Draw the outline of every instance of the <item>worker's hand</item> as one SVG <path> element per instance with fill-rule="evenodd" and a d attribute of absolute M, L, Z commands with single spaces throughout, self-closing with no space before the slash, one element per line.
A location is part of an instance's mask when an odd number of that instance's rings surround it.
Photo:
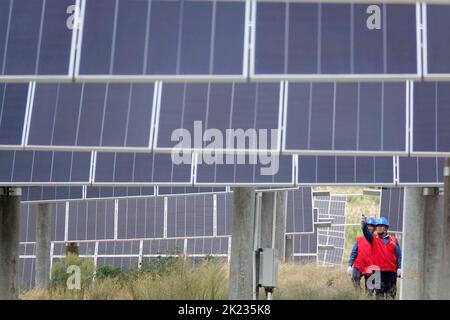
<path fill-rule="evenodd" d="M 402 274 L 402 269 L 398 268 L 400 269 L 397 269 L 397 277 L 400 278 L 401 278 Z"/>
<path fill-rule="evenodd" d="M 348 266 L 347 271 L 346 270 L 347 275 L 351 277 L 353 272 L 353 270 L 352 266 Z"/>
<path fill-rule="evenodd" d="M 366 219 L 365 215 L 362 215 L 361 220 L 361 226 L 362 226 L 366 223 Z"/>

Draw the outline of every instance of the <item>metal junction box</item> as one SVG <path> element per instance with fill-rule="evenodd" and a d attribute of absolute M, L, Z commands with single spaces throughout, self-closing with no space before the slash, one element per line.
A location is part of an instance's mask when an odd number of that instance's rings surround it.
<path fill-rule="evenodd" d="M 278 266 L 278 258 L 277 260 L 278 253 L 276 249 L 272 248 L 260 248 L 259 251 L 259 279 L 258 284 L 262 287 L 273 288 L 277 286 Z"/>

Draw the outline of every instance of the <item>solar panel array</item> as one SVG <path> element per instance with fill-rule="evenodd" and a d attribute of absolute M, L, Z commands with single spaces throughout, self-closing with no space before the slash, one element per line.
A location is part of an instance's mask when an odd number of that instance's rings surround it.
<path fill-rule="evenodd" d="M 319 220 L 324 219 L 332 219 L 331 227 L 319 228 L 317 232 L 319 249 L 318 252 L 318 264 L 325 266 L 338 266 L 342 265 L 345 245 L 345 222 L 346 196 L 330 195 L 332 196 L 322 196 L 314 197 L 314 205 L 318 210 L 318 214 Z M 322 249 L 319 247 L 324 246 Z"/>
<path fill-rule="evenodd" d="M 380 202 L 380 216 L 386 217 L 390 223 L 389 230 L 393 232 L 403 232 L 403 219 L 404 211 L 403 207 L 404 193 L 404 188 L 383 188 L 382 190 Z"/>
<path fill-rule="evenodd" d="M 4 0 L 0 9 L 0 42 L 1 80 L 6 81 L 138 81 L 172 81 L 212 79 L 227 80 L 242 80 L 248 76 L 255 79 L 340 79 L 372 80 L 387 79 L 419 79 L 422 74 L 422 55 L 424 59 L 425 77 L 444 77 L 448 73 L 446 60 L 449 47 L 442 43 L 440 35 L 448 17 L 448 7 L 434 5 L 404 4 L 384 4 L 379 7 L 382 18 L 380 27 L 368 25 L 367 4 L 326 4 L 253 1 L 167 1 L 159 0 L 135 1 L 117 0 L 112 4 L 107 0 L 39 0 L 30 5 L 26 0 Z M 421 31 L 422 22 L 426 41 L 422 42 Z"/>
<path fill-rule="evenodd" d="M 65 256 L 65 242 L 76 242 L 80 244 L 79 251 L 81 257 L 92 256 L 95 260 L 97 265 L 110 264 L 124 268 L 136 267 L 138 263 L 162 255 L 174 254 L 181 252 L 195 259 L 211 255 L 225 258 L 229 256 L 229 240 L 231 232 L 232 212 L 232 192 L 214 193 L 212 189 L 204 193 L 197 192 L 206 190 L 192 190 L 198 193 L 187 194 L 166 193 L 160 196 L 64 202 L 51 203 L 52 225 L 52 262 Z M 305 236 L 312 242 L 308 245 L 295 246 L 295 254 L 301 256 L 311 256 L 311 250 L 316 247 L 311 236 L 313 229 L 312 198 L 310 188 L 301 188 L 296 190 L 288 190 L 287 231 L 299 238 Z M 37 203 L 22 203 L 21 212 L 21 239 L 20 252 L 22 264 L 20 268 L 22 285 L 27 286 L 31 284 L 34 276 L 36 225 L 36 217 Z"/>
<path fill-rule="evenodd" d="M 284 187 L 320 185 L 370 185 L 391 187 L 412 185 L 429 186 L 442 186 L 443 159 L 432 157 L 422 158 L 408 157 L 366 157 L 292 156 L 281 156 L 279 162 L 266 165 L 256 164 L 217 164 L 213 165 L 201 164 L 173 164 L 169 154 L 123 153 L 51 152 L 45 151 L 0 151 L 0 185 L 11 186 L 31 187 L 32 192 L 25 191 L 25 200 L 43 201 L 98 198 L 151 195 L 154 186 L 161 186 L 161 190 L 206 189 L 224 188 L 230 186 Z M 278 172 L 273 175 L 263 174 L 264 170 L 270 171 L 278 166 Z"/>

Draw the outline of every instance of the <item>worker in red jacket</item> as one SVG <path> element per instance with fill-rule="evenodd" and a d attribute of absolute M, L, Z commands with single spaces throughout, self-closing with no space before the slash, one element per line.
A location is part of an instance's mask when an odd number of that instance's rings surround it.
<path fill-rule="evenodd" d="M 361 279 L 364 275 L 365 290 L 368 291 L 367 280 L 372 273 L 368 268 L 373 265 L 371 250 L 371 246 L 364 236 L 360 236 L 356 238 L 356 239 L 351 252 L 348 264 L 347 274 L 352 278 L 352 281 L 356 289 L 361 289 Z M 377 222 L 374 217 L 369 217 L 367 220 L 367 226 L 370 232 L 374 234 Z"/>
<path fill-rule="evenodd" d="M 397 277 L 401 277 L 401 249 L 397 238 L 388 234 L 389 223 L 387 219 L 382 216 L 377 222 L 376 233 L 372 234 L 367 226 L 367 222 L 364 218 L 362 221 L 362 228 L 364 236 L 371 246 L 372 258 L 373 265 L 380 271 L 380 284 L 375 288 L 376 298 L 379 299 L 383 299 L 387 297 L 394 299 L 396 296 L 396 289 Z"/>

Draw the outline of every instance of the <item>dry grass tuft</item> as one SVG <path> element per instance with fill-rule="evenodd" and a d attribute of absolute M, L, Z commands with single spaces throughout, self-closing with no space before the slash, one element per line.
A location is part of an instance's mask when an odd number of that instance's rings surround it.
<path fill-rule="evenodd" d="M 100 300 L 198 300 L 228 299 L 228 267 L 225 263 L 216 261 L 206 261 L 194 267 L 191 261 L 180 259 L 174 265 L 160 274 L 144 273 L 115 278 L 106 278 L 96 281 L 94 285 L 87 289 L 82 294 L 60 288 L 55 288 L 48 291 L 40 291 L 33 289 L 23 293 L 20 297 L 25 300 L 65 300 L 69 299 Z M 289 264 L 280 264 L 278 288 L 274 291 L 274 299 L 297 299 L 301 300 L 318 299 L 368 299 L 365 295 L 355 291 L 343 268 L 337 268 L 319 267 L 314 264 L 305 265 Z M 264 299 L 263 293 L 260 299 Z"/>

